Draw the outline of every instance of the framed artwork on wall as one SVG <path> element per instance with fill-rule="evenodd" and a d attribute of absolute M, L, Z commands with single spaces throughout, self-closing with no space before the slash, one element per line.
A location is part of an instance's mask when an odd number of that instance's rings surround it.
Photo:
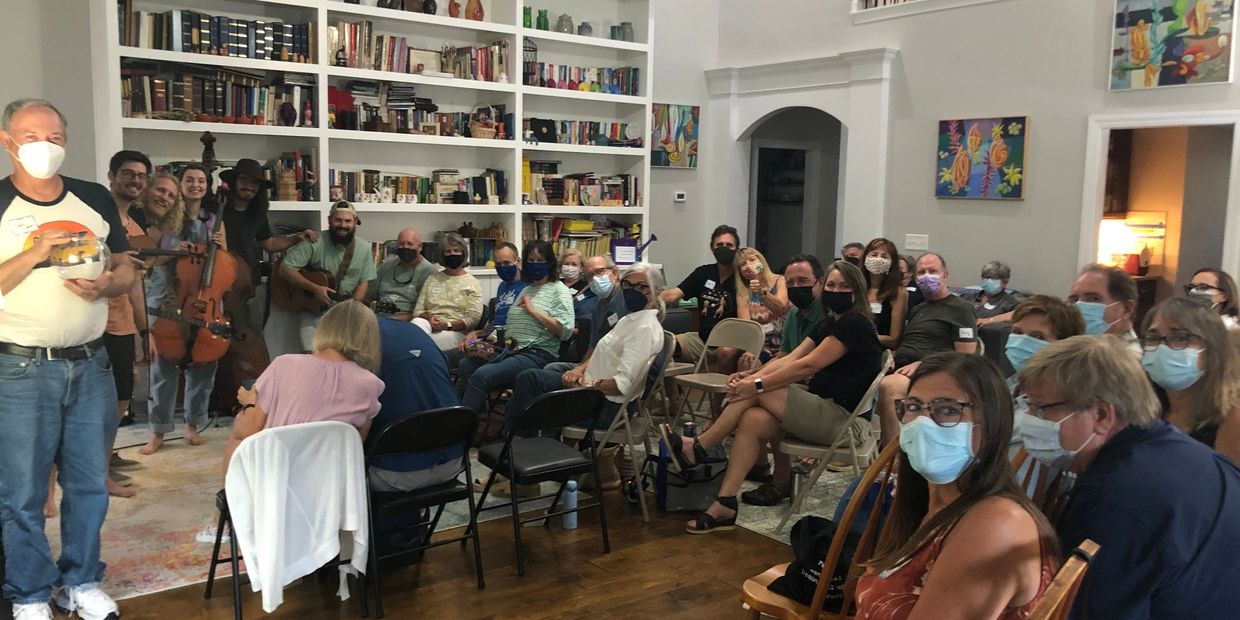
<path fill-rule="evenodd" d="M 1232 77 L 1235 3 L 1231 0 L 1116 0 L 1110 67 L 1109 84 L 1112 91 L 1138 90 L 1163 87 L 1232 82 Z"/>
<path fill-rule="evenodd" d="M 700 106 L 653 103 L 652 107 L 651 132 L 652 167 L 691 169 L 697 169 L 699 151 L 698 138 L 700 126 Z"/>
<path fill-rule="evenodd" d="M 938 130 L 935 197 L 940 198 L 957 198 L 1007 200 L 1024 200 L 1026 149 L 1028 135 L 1028 117 L 997 117 L 976 119 L 944 120 L 939 122 Z"/>

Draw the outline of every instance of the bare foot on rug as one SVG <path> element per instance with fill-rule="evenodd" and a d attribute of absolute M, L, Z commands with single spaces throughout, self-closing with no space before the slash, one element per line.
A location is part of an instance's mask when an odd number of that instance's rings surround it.
<path fill-rule="evenodd" d="M 135 496 L 137 492 L 136 489 L 124 487 L 110 479 L 107 482 L 107 490 L 109 495 L 121 498 L 130 498 Z"/>
<path fill-rule="evenodd" d="M 143 455 L 150 455 L 156 452 L 161 446 L 164 440 L 163 438 L 163 434 L 158 433 L 154 433 L 146 444 L 139 449 L 139 453 Z"/>
<path fill-rule="evenodd" d="M 186 428 L 185 438 L 188 444 L 194 446 L 199 446 L 206 443 L 206 439 L 201 436 L 193 425 L 191 425 Z"/>

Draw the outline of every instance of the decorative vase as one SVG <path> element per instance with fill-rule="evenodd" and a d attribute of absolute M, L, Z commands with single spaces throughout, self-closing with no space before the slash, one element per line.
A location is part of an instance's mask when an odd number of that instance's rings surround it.
<path fill-rule="evenodd" d="M 449 7 L 449 14 L 451 17 L 458 18 L 461 16 L 461 6 L 458 0 L 450 0 Z"/>
<path fill-rule="evenodd" d="M 577 29 L 577 34 L 581 36 L 593 36 L 593 28 L 589 22 L 582 22 Z"/>
<path fill-rule="evenodd" d="M 435 15 L 437 11 L 437 5 L 436 0 L 425 0 L 422 4 L 422 9 L 423 13 Z"/>
<path fill-rule="evenodd" d="M 484 21 L 485 13 L 481 0 L 468 0 L 465 11 L 465 18 L 476 21 Z"/>
<path fill-rule="evenodd" d="M 549 30 L 549 24 L 548 9 L 539 9 L 537 19 L 537 29 L 545 31 Z"/>
<path fill-rule="evenodd" d="M 610 38 L 613 40 L 621 41 L 624 39 L 623 30 L 621 26 L 617 25 L 612 25 L 610 28 Z"/>
<path fill-rule="evenodd" d="M 532 7 L 526 6 L 523 10 L 523 27 L 528 29 L 532 27 Z"/>
<path fill-rule="evenodd" d="M 631 22 L 622 22 L 621 26 L 623 34 L 623 40 L 629 42 L 635 41 L 635 38 L 633 26 Z"/>
<path fill-rule="evenodd" d="M 574 34 L 574 27 L 572 19 L 569 14 L 561 14 L 557 22 L 556 29 L 557 32 L 567 34 Z"/>

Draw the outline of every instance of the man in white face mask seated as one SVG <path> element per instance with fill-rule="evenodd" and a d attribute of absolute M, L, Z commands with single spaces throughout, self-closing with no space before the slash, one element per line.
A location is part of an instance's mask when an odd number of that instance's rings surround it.
<path fill-rule="evenodd" d="M 1233 462 L 1160 420 L 1160 405 L 1137 358 L 1128 354 L 1123 342 L 1114 338 L 1078 336 L 1049 344 L 1031 357 L 1018 374 L 1021 387 L 1028 398 L 1028 413 L 1019 414 L 1019 433 L 1027 451 L 1042 464 L 1071 471 L 1079 477 L 1055 526 L 1065 555 L 1087 538 L 1101 545 L 1075 601 L 1073 617 L 1120 619 L 1133 618 L 1233 618 L 1240 607 L 1240 589 L 1235 587 L 1236 555 L 1240 545 L 1240 472 Z"/>

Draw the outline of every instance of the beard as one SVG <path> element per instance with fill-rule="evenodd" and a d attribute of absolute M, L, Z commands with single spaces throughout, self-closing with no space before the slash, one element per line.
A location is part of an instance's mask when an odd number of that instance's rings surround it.
<path fill-rule="evenodd" d="M 330 237 L 333 243 L 343 246 L 347 246 L 354 241 L 356 229 L 347 229 L 335 228 L 337 229 L 332 229 Z"/>

